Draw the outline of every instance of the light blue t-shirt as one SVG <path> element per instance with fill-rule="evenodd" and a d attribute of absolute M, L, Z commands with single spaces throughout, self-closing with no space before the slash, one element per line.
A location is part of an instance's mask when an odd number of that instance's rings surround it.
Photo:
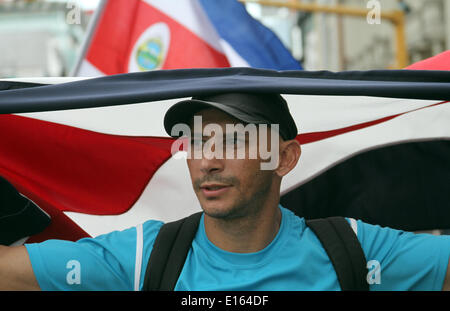
<path fill-rule="evenodd" d="M 273 241 L 261 251 L 254 253 L 231 253 L 218 248 L 208 240 L 204 227 L 203 217 L 177 284 L 175 290 L 241 290 L 245 291 L 260 290 L 340 290 L 336 274 L 328 257 L 314 233 L 306 226 L 303 218 L 298 217 L 288 210 L 280 206 L 282 217 L 279 231 Z M 147 263 L 157 234 L 163 222 L 151 220 L 132 228 L 122 231 L 117 231 L 94 238 L 85 238 L 75 242 L 56 240 L 49 240 L 42 243 L 26 244 L 34 273 L 42 290 L 142 290 Z M 450 255 L 450 236 L 436 236 L 429 234 L 416 234 L 368 224 L 348 219 L 356 232 L 367 259 L 369 272 L 367 278 L 371 290 L 441 290 L 444 280 Z"/>

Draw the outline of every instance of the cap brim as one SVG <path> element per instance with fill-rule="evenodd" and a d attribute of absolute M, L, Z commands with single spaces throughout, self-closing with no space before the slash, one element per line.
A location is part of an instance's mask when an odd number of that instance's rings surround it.
<path fill-rule="evenodd" d="M 172 128 L 177 124 L 183 123 L 184 124 L 189 124 L 193 116 L 198 112 L 204 109 L 209 108 L 215 108 L 224 112 L 237 119 L 242 121 L 246 123 L 252 123 L 256 124 L 267 123 L 267 121 L 256 119 L 242 111 L 226 105 L 219 103 L 193 99 L 184 100 L 177 103 L 171 107 L 169 109 L 166 113 L 164 119 L 164 126 L 166 131 L 169 135 L 173 137 L 177 137 L 178 136 L 172 133 Z"/>

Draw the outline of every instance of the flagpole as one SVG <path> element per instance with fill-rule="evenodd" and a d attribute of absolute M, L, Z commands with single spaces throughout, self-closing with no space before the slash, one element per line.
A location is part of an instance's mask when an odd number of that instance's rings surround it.
<path fill-rule="evenodd" d="M 87 34 L 84 39 L 79 53 L 78 59 L 74 67 L 71 72 L 70 76 L 72 77 L 76 76 L 84 59 L 91 41 L 97 25 L 100 18 L 108 0 L 101 0 L 101 1 L 98 6 L 94 13 L 94 15 L 88 26 L 87 30 Z"/>

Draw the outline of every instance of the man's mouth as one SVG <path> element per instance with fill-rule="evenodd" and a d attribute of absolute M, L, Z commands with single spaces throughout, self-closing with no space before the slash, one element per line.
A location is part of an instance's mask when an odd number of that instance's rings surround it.
<path fill-rule="evenodd" d="M 216 197 L 223 194 L 229 190 L 232 186 L 230 185 L 223 184 L 219 184 L 213 183 L 215 184 L 204 184 L 200 186 L 200 188 L 205 197 L 209 198 Z"/>

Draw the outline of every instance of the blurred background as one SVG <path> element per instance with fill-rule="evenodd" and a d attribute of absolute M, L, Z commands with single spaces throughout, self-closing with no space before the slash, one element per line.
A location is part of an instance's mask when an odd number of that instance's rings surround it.
<path fill-rule="evenodd" d="M 334 71 L 403 68 L 410 64 L 437 54 L 450 48 L 450 0 L 380 0 L 382 14 L 380 22 L 369 23 L 366 16 L 358 16 L 358 10 L 367 10 L 368 0 L 288 0 L 254 1 L 243 1 L 249 14 L 274 31 L 285 45 L 306 70 L 329 70 Z M 70 76 L 78 60 L 85 39 L 88 34 L 89 24 L 99 6 L 100 0 L 0 0 L 0 78 L 62 76 Z M 324 13 L 319 10 L 323 6 L 336 8 L 336 12 Z M 79 9 L 79 16 L 71 16 L 75 7 Z"/>

